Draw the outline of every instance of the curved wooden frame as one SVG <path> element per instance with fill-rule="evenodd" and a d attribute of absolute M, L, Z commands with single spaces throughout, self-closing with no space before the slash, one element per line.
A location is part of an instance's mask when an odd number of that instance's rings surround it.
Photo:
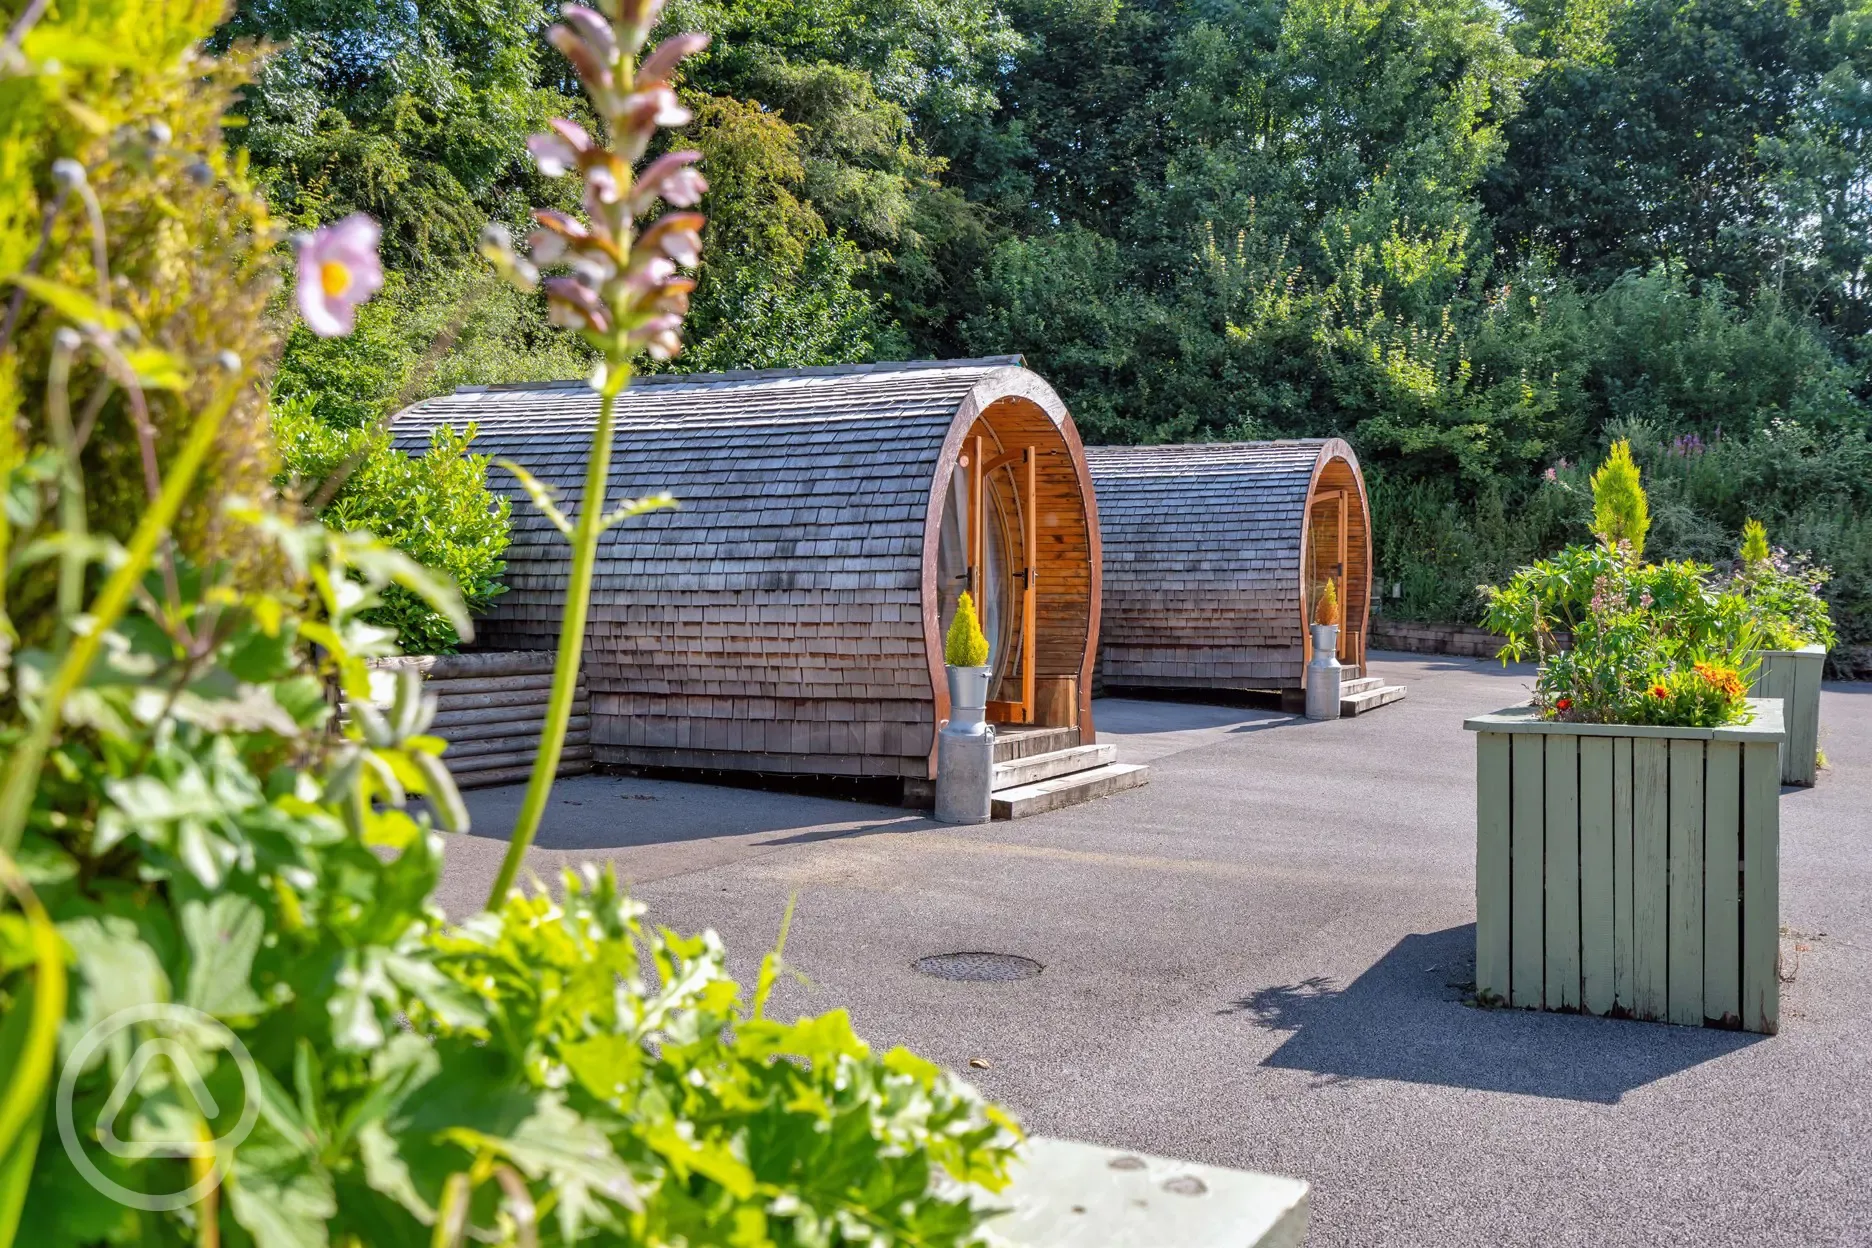
<path fill-rule="evenodd" d="M 1103 683 L 1112 687 L 1251 690 L 1297 690 L 1311 657 L 1308 590 L 1315 504 L 1339 489 L 1346 491 L 1348 549 L 1340 585 L 1343 601 L 1342 658 L 1362 673 L 1371 611 L 1373 581 L 1370 502 L 1356 456 L 1347 442 L 1338 439 L 1088 448 L 1088 462 L 1099 498 L 1104 560 L 1100 668 Z"/>
<path fill-rule="evenodd" d="M 1320 491 L 1320 482 L 1334 461 L 1344 462 L 1350 470 L 1351 485 L 1355 488 L 1366 537 L 1366 550 L 1360 596 L 1356 654 L 1346 656 L 1342 645 L 1341 659 L 1349 658 L 1360 676 L 1364 674 L 1368 638 L 1375 546 L 1368 495 L 1356 455 L 1345 439 L 1324 439 L 1308 485 L 1302 512 L 1302 558 L 1297 587 L 1300 629 L 1306 662 L 1310 662 L 1313 656 L 1306 586 L 1307 570 L 1304 562 L 1314 502 Z M 1342 638 L 1346 631 L 1342 622 Z"/>
<path fill-rule="evenodd" d="M 964 443 L 979 422 L 990 422 L 993 409 L 1007 405 L 1024 405 L 1045 418 L 1060 439 L 1060 447 L 1040 449 L 1043 463 L 1049 453 L 1066 455 L 1080 506 L 1086 551 L 1085 568 L 1088 587 L 1084 642 L 1077 672 L 1077 717 L 1082 743 L 1092 743 L 1095 733 L 1092 705 L 1092 685 L 1101 615 L 1102 577 L 1102 549 L 1095 493 L 1083 443 L 1066 406 L 1049 384 L 1024 367 L 1010 367 L 990 375 L 960 404 L 945 439 L 932 486 L 926 518 L 922 559 L 924 623 L 931 687 L 938 725 L 949 718 L 950 706 L 943 653 L 938 564 L 943 512 Z M 933 740 L 929 757 L 929 779 L 935 777 L 936 745 Z"/>

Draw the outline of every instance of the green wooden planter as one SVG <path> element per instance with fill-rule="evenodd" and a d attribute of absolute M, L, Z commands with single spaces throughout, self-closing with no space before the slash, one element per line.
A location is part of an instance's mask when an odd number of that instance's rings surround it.
<path fill-rule="evenodd" d="M 1757 652 L 1761 663 L 1750 691 L 1757 697 L 1779 699 L 1783 706 L 1786 740 L 1782 749 L 1782 783 L 1810 787 L 1816 782 L 1820 696 L 1826 649 L 1816 644 L 1796 650 L 1768 650 Z"/>
<path fill-rule="evenodd" d="M 1778 804 L 1783 727 L 1779 700 L 1750 699 L 1755 718 L 1748 726 L 1714 729 L 1559 723 L 1541 720 L 1529 705 L 1469 719 L 1464 726 L 1477 734 L 1477 988 L 1480 998 L 1516 1006 L 1772 1033 L 1778 1029 Z"/>

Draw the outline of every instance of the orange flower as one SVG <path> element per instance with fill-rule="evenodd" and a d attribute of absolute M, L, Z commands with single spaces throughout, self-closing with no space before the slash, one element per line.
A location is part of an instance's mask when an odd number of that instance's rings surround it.
<path fill-rule="evenodd" d="M 1731 698 L 1739 698 L 1745 695 L 1745 691 L 1738 673 L 1731 668 L 1700 662 L 1696 662 L 1693 667 L 1698 676 L 1705 684 Z"/>
<path fill-rule="evenodd" d="M 1563 713 L 1571 709 L 1573 703 L 1571 699 L 1566 697 L 1561 697 L 1555 704 L 1558 711 Z"/>
<path fill-rule="evenodd" d="M 1660 700 L 1668 699 L 1669 691 L 1663 683 L 1653 684 L 1649 692 L 1652 696 Z"/>

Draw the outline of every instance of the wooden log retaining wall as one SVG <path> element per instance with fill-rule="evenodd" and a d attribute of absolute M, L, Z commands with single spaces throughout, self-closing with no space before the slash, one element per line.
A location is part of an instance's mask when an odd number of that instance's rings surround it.
<path fill-rule="evenodd" d="M 1771 1033 L 1778 1029 L 1780 703 L 1753 699 L 1754 722 L 1733 728 L 1699 729 L 1547 722 L 1526 705 L 1468 720 L 1464 726 L 1477 734 L 1477 992 L 1485 1000 L 1515 1006 Z"/>
<path fill-rule="evenodd" d="M 543 729 L 555 655 L 547 650 L 433 656 L 405 656 L 373 664 L 373 697 L 387 703 L 392 692 L 389 683 L 398 669 L 412 668 L 424 674 L 424 691 L 437 697 L 438 709 L 430 731 L 450 742 L 443 758 L 457 784 L 465 788 L 524 782 L 530 773 Z M 590 702 L 581 672 L 558 775 L 589 773 L 593 766 Z"/>

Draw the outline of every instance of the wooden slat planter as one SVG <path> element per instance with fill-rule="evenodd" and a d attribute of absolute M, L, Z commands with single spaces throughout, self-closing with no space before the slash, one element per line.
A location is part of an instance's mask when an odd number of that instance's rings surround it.
<path fill-rule="evenodd" d="M 1810 787 L 1816 782 L 1820 696 L 1826 649 L 1818 644 L 1795 650 L 1769 650 L 1757 652 L 1761 661 L 1751 691 L 1757 697 L 1781 700 L 1787 737 L 1782 750 L 1781 775 L 1782 783 Z"/>
<path fill-rule="evenodd" d="M 1711 729 L 1559 723 L 1542 720 L 1531 706 L 1515 707 L 1465 721 L 1477 737 L 1477 991 L 1481 1000 L 1515 1006 L 1773 1033 L 1778 1027 L 1778 804 L 1783 730 L 1779 700 L 1750 699 L 1754 720 L 1745 726 Z"/>

